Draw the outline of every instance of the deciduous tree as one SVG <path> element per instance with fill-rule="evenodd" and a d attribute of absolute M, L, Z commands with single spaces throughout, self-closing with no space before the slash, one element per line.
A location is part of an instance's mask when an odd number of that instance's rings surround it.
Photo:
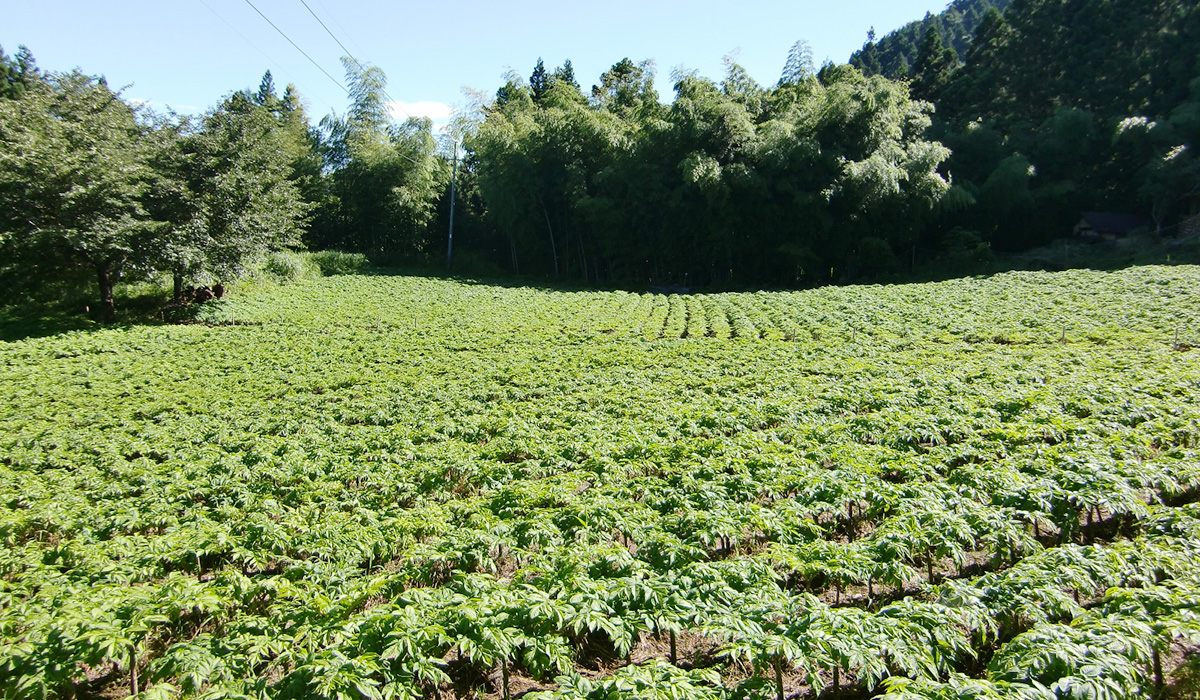
<path fill-rule="evenodd" d="M 146 128 L 139 123 L 134 109 L 102 80 L 77 72 L 47 74 L 44 80 L 29 81 L 23 94 L 16 99 L 0 100 L 0 211 L 0 244 L 9 265 L 20 265 L 28 274 L 45 279 L 61 276 L 67 270 L 86 270 L 96 282 L 102 319 L 107 323 L 115 320 L 113 285 L 123 274 L 148 266 L 152 243 L 160 228 L 151 221 L 140 201 L 153 175 L 147 163 Z"/>

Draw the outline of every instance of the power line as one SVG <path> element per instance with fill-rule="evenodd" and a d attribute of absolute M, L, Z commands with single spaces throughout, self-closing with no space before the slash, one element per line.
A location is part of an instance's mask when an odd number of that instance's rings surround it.
<path fill-rule="evenodd" d="M 269 62 L 290 79 L 290 82 L 299 85 L 299 81 L 277 61 L 265 52 L 252 41 L 242 33 L 204 0 L 199 0 L 199 2 L 249 45 L 257 51 Z M 332 110 L 335 108 L 324 100 L 314 96 Z"/>
<path fill-rule="evenodd" d="M 363 67 L 361 63 L 342 43 L 316 14 L 305 0 L 301 0 L 301 2 L 318 23 L 334 40 L 346 53 L 346 54 L 355 65 L 362 69 Z M 402 113 L 403 111 L 411 120 L 411 118 L 403 108 L 399 106 L 399 103 L 387 93 L 386 89 L 381 90 L 384 95 L 391 103 L 395 103 Z M 423 167 L 423 164 L 404 153 L 397 151 L 397 155 L 398 155 L 407 160 L 420 167 Z M 351 93 L 347 88 L 347 94 Z M 251 0 L 246 0 L 248 4 Z"/>
<path fill-rule="evenodd" d="M 361 66 L 358 60 L 354 57 L 352 52 L 341 42 L 312 9 L 305 0 L 301 0 L 302 4 L 326 32 L 342 49 L 355 63 Z"/>
<path fill-rule="evenodd" d="M 266 21 L 298 51 L 342 90 L 349 94 L 349 90 L 323 68 L 310 56 L 293 41 L 255 6 L 250 0 L 244 0 L 248 5 Z"/>
<path fill-rule="evenodd" d="M 365 67 L 328 27 L 313 10 L 305 0 L 300 1 L 318 23 L 354 63 L 360 70 Z M 412 118 L 401 105 L 399 101 L 390 96 L 385 87 L 382 91 L 388 102 L 394 104 L 408 119 Z"/>
<path fill-rule="evenodd" d="M 355 44 L 359 51 L 364 54 L 368 62 L 373 62 L 371 58 L 353 38 L 350 34 L 338 21 L 335 15 L 325 6 L 321 0 L 316 0 L 317 4 L 324 10 L 326 14 L 341 31 L 346 35 L 350 42 Z"/>

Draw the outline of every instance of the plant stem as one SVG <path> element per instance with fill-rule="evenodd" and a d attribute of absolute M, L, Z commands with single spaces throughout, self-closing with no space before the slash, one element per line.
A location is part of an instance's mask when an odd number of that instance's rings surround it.
<path fill-rule="evenodd" d="M 1164 686 L 1163 672 L 1160 651 L 1156 648 L 1152 648 L 1152 657 L 1154 677 L 1155 687 L 1155 698 L 1161 698 L 1163 694 Z"/>
<path fill-rule="evenodd" d="M 777 700 L 784 700 L 783 676 L 782 671 L 782 661 L 780 656 L 776 654 L 773 660 L 777 693 Z"/>
<path fill-rule="evenodd" d="M 130 673 L 131 695 L 136 696 L 139 692 L 139 686 L 137 674 L 137 660 L 136 647 L 131 644 L 129 649 L 130 663 Z"/>

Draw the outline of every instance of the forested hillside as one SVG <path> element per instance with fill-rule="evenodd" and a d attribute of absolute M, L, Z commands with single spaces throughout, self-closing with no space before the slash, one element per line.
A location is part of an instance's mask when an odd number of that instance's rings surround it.
<path fill-rule="evenodd" d="M 907 77 L 917 61 L 930 29 L 935 29 L 943 45 L 953 49 L 956 56 L 963 56 L 969 48 L 976 29 L 991 8 L 1003 12 L 1013 0 L 953 0 L 944 12 L 935 15 L 929 12 L 922 20 L 911 22 L 877 40 L 873 28 L 869 34 L 867 43 L 850 57 L 850 63 L 869 75 L 881 74 L 889 78 L 896 79 Z"/>
<path fill-rule="evenodd" d="M 1200 39 L 1200 7 L 1184 0 L 1016 0 L 1003 16 L 994 12 L 985 17 L 962 67 L 934 81 L 942 86 L 929 96 L 938 106 L 937 137 L 954 151 L 948 165 L 958 184 L 978 202 L 953 222 L 981 232 L 999 246 L 1018 248 L 1064 235 L 1081 211 L 1099 209 L 1144 214 L 1166 228 L 1190 212 L 1182 196 L 1196 188 L 1195 148 L 1200 138 L 1200 71 L 1196 60 Z"/>

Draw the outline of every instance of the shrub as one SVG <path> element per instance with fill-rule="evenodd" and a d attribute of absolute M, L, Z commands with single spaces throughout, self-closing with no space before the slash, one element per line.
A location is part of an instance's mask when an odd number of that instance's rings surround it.
<path fill-rule="evenodd" d="M 326 276 L 359 274 L 370 266 L 366 256 L 360 253 L 351 253 L 330 250 L 311 253 L 308 258 L 319 268 L 322 275 Z"/>
<path fill-rule="evenodd" d="M 267 255 L 262 268 L 263 272 L 282 283 L 294 282 L 309 277 L 320 276 L 321 271 L 316 263 L 309 256 L 293 251 L 277 251 Z"/>

